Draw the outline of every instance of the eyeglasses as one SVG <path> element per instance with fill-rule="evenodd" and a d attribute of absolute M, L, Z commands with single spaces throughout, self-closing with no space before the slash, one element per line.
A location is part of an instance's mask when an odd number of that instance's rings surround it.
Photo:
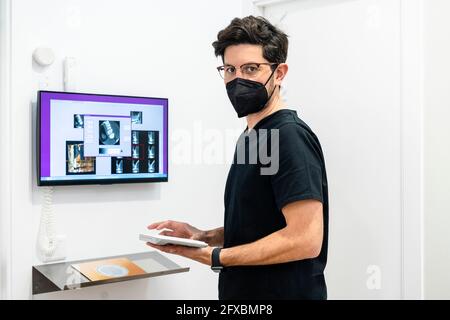
<path fill-rule="evenodd" d="M 260 66 L 263 65 L 273 66 L 274 65 L 278 65 L 278 63 L 248 63 L 241 65 L 239 68 L 242 75 L 246 78 L 256 78 L 259 74 L 261 70 Z M 225 80 L 231 79 L 235 77 L 236 77 L 236 67 L 231 65 L 225 65 L 217 67 L 217 69 L 221 77 Z"/>

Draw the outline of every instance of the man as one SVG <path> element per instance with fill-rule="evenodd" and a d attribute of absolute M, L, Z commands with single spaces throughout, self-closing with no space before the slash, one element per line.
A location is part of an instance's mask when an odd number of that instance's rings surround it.
<path fill-rule="evenodd" d="M 280 87 L 288 69 L 286 62 L 288 47 L 288 40 L 286 35 L 263 18 L 250 16 L 242 19 L 235 18 L 228 27 L 218 33 L 218 39 L 213 44 L 216 56 L 221 56 L 224 64 L 218 69 L 224 79 L 229 98 L 239 117 L 246 117 L 247 127 L 238 142 L 233 164 L 230 169 L 225 190 L 225 212 L 224 227 L 206 231 L 200 230 L 186 223 L 171 221 L 165 221 L 152 224 L 147 228 L 161 230 L 167 228 L 162 234 L 205 241 L 209 246 L 205 248 L 194 248 L 171 245 L 161 246 L 148 244 L 162 251 L 183 256 L 211 266 L 215 270 L 220 270 L 219 281 L 219 299 L 327 299 L 327 291 L 323 272 L 327 261 L 328 221 L 328 200 L 327 181 L 324 160 L 320 144 L 316 136 L 304 122 L 299 119 L 296 112 L 285 108 L 280 96 Z M 236 163 L 241 146 L 249 153 L 264 147 L 279 159 L 278 167 L 269 174 L 263 174 L 264 164 L 260 161 L 256 163 Z M 244 139 L 254 132 L 267 139 Z M 271 140 L 272 144 L 267 144 L 267 140 Z"/>

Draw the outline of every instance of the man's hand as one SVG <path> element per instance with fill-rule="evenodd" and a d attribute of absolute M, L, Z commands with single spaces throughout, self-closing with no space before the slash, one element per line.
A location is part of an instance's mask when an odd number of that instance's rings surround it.
<path fill-rule="evenodd" d="M 212 246 L 223 246 L 223 227 L 207 231 L 203 231 L 183 222 L 168 220 L 150 224 L 147 228 L 150 230 L 154 230 L 170 229 L 170 231 L 166 230 L 159 233 L 162 235 L 171 236 L 196 240 L 203 241 L 209 244 L 209 246 L 204 248 L 195 248 L 178 245 L 157 245 L 149 243 L 146 245 L 167 253 L 180 255 L 181 256 L 186 257 L 207 265 L 211 265 L 211 256 L 213 248 Z"/>
<path fill-rule="evenodd" d="M 179 255 L 199 262 L 207 265 L 211 265 L 211 257 L 213 248 L 209 246 L 204 248 L 194 248 L 185 246 L 175 245 L 157 245 L 147 242 L 147 245 L 154 248 L 167 253 Z"/>
<path fill-rule="evenodd" d="M 146 227 L 150 230 L 154 229 L 159 230 L 165 229 L 170 229 L 171 231 L 166 230 L 159 233 L 162 235 L 178 237 L 191 239 L 196 240 L 204 241 L 204 231 L 198 229 L 186 223 L 176 221 L 168 220 L 154 223 Z M 165 250 L 160 250 L 163 251 Z"/>

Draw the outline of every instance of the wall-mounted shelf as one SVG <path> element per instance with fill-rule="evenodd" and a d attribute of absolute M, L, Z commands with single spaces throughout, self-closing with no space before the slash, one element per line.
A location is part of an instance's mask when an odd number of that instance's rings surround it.
<path fill-rule="evenodd" d="M 32 291 L 33 295 L 58 291 L 71 290 L 91 286 L 137 279 L 152 277 L 189 271 L 189 267 L 182 267 L 159 253 L 155 251 L 146 252 L 124 255 L 105 257 L 93 259 L 82 260 L 40 265 L 32 267 Z M 138 275 L 119 277 L 106 280 L 91 281 L 76 270 L 71 265 L 80 263 L 106 259 L 113 259 L 115 258 L 127 258 L 143 269 L 147 273 Z"/>

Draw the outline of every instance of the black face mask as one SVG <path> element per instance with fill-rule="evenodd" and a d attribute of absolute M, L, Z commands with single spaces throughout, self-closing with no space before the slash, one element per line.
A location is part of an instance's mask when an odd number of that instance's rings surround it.
<path fill-rule="evenodd" d="M 273 75 L 276 69 L 274 69 L 269 78 L 264 85 L 259 82 L 254 81 L 241 78 L 236 78 L 226 84 L 227 94 L 239 118 L 258 112 L 264 109 L 274 92 L 276 87 L 273 90 L 269 97 L 265 86 L 269 81 Z"/>

